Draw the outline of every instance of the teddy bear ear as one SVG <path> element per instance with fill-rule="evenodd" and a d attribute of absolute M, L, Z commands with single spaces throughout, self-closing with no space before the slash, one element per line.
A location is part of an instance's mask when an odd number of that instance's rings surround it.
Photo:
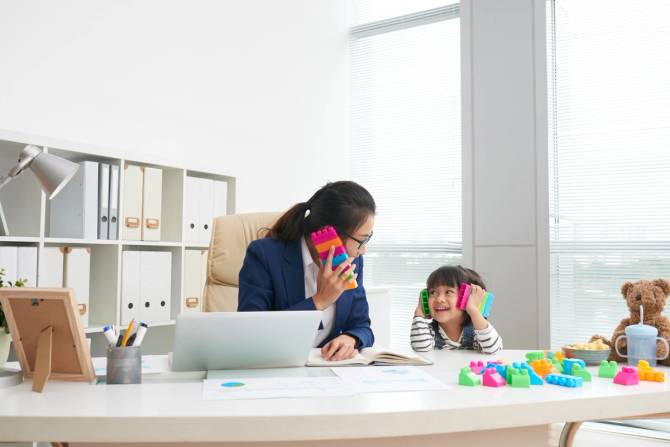
<path fill-rule="evenodd" d="M 628 293 L 633 286 L 634 286 L 632 282 L 627 282 L 623 284 L 621 288 L 621 292 L 625 299 L 626 296 L 627 298 Z"/>
<path fill-rule="evenodd" d="M 666 296 L 670 294 L 670 282 L 667 280 L 659 278 L 653 281 L 654 286 L 659 287 L 663 292 Z"/>

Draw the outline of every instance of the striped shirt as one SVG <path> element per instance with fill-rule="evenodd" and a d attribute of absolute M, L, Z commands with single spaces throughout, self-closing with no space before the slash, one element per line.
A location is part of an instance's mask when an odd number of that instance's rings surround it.
<path fill-rule="evenodd" d="M 438 324 L 431 319 L 415 316 L 412 323 L 410 337 L 411 346 L 414 351 L 429 351 L 435 349 L 445 349 L 449 350 L 462 349 L 473 349 L 484 354 L 493 354 L 503 349 L 502 340 L 496 330 L 490 322 L 484 330 L 477 330 L 469 326 L 462 331 L 458 341 L 452 341 Z M 468 333 L 474 334 L 468 337 Z"/>

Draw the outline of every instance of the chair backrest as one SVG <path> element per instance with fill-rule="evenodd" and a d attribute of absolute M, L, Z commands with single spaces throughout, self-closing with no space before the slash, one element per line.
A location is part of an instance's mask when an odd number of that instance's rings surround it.
<path fill-rule="evenodd" d="M 205 286 L 203 310 L 207 312 L 228 311 L 236 311 L 238 302 L 239 272 L 242 266 L 248 245 L 253 241 L 265 236 L 265 229 L 269 228 L 281 216 L 281 213 L 250 213 L 224 216 L 214 219 L 207 263 L 207 277 Z"/>

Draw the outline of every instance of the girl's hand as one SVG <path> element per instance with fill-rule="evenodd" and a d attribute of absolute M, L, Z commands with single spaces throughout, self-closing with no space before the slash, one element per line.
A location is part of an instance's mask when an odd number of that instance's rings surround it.
<path fill-rule="evenodd" d="M 479 307 L 484 298 L 485 291 L 479 286 L 475 285 L 471 285 L 471 290 L 466 307 L 466 311 L 471 317 L 474 315 L 481 315 Z"/>
<path fill-rule="evenodd" d="M 324 360 L 330 361 L 346 360 L 355 357 L 358 352 L 355 348 L 356 342 L 355 338 L 347 334 L 342 334 L 329 342 L 321 348 L 321 353 Z"/>
<path fill-rule="evenodd" d="M 352 265 L 353 258 L 349 257 L 334 270 L 332 268 L 332 260 L 335 247 L 331 246 L 325 265 L 321 266 L 317 279 L 317 292 L 312 298 L 315 306 L 317 310 L 322 310 L 327 308 L 335 302 L 346 288 L 349 282 L 358 277 L 355 272 L 356 264 Z M 346 272 L 343 271 L 348 268 Z"/>
<path fill-rule="evenodd" d="M 421 293 L 419 293 L 418 305 L 415 311 L 415 316 L 417 316 L 425 318 L 431 318 L 431 316 L 429 315 L 425 315 L 423 312 L 423 307 L 422 302 Z"/>

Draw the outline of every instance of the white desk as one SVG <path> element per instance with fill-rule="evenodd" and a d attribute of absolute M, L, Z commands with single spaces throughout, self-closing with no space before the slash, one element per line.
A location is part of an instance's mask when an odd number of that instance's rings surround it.
<path fill-rule="evenodd" d="M 479 445 L 489 442 L 496 446 L 546 445 L 547 423 L 602 419 L 670 412 L 670 384 L 643 382 L 638 386 L 624 387 L 594 376 L 594 381 L 574 390 L 546 384 L 528 389 L 475 387 L 457 386 L 458 370 L 472 359 L 485 360 L 489 357 L 470 352 L 441 352 L 428 353 L 437 363 L 423 369 L 453 386 L 449 391 L 363 394 L 339 398 L 214 401 L 202 401 L 201 375 L 164 376 L 147 380 L 141 385 L 92 385 L 84 383 L 48 382 L 43 394 L 32 393 L 29 381 L 13 388 L 0 390 L 0 441 L 48 440 L 74 442 L 200 442 L 255 443 L 273 442 L 277 445 L 342 445 L 347 438 L 347 446 L 378 445 L 390 446 L 411 445 L 444 445 L 445 441 L 456 441 Z M 507 351 L 494 357 L 511 362 L 523 359 L 525 351 Z M 670 369 L 662 368 L 668 376 Z"/>

